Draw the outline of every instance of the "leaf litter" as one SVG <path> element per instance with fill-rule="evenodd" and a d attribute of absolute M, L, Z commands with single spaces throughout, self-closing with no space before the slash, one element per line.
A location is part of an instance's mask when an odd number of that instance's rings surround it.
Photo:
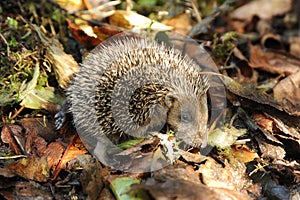
<path fill-rule="evenodd" d="M 165 6 L 156 1 L 150 6 L 139 1 L 131 8 L 130 3 L 125 6 L 118 1 L 104 3 L 83 1 L 78 4 L 66 4 L 62 1 L 32 1 L 20 0 L 15 2 L 1 1 L 0 46 L 1 121 L 0 162 L 0 196 L 6 199 L 25 198 L 61 199 L 65 198 L 84 199 L 253 199 L 261 198 L 274 199 L 299 199 L 300 166 L 299 162 L 300 142 L 299 93 L 299 48 L 299 3 L 294 4 L 290 0 L 218 1 L 205 2 L 200 5 L 195 1 L 187 1 L 183 4 L 179 3 L 174 6 L 167 0 Z M 143 169 L 147 163 L 157 159 L 156 165 L 171 160 L 172 164 L 154 172 L 133 174 L 116 170 L 105 166 L 88 153 L 74 129 L 67 126 L 58 132 L 54 126 L 54 115 L 62 101 L 63 91 L 82 59 L 83 54 L 111 36 L 126 31 L 153 34 L 159 29 L 165 32 L 163 39 L 168 41 L 179 33 L 197 40 L 210 53 L 216 64 L 210 67 L 222 74 L 212 78 L 212 90 L 225 84 L 227 105 L 217 96 L 213 96 L 211 103 L 226 108 L 216 116 L 212 116 L 209 139 L 212 149 L 207 155 L 202 155 L 199 150 L 192 148 L 178 156 L 175 148 L 177 144 L 155 136 L 151 139 L 123 144 L 124 151 L 120 152 L 118 156 L 140 157 L 140 162 L 129 161 L 122 164 L 127 168 Z M 204 56 L 201 62 L 210 65 Z M 132 15 L 136 20 L 126 17 Z"/>

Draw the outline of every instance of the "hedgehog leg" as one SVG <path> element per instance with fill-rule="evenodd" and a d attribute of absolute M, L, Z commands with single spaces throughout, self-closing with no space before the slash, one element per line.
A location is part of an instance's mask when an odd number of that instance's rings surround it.
<path fill-rule="evenodd" d="M 57 130 L 61 129 L 65 124 L 67 120 L 67 110 L 68 110 L 67 106 L 67 102 L 65 99 L 64 102 L 63 102 L 59 111 L 59 112 L 56 113 L 54 117 L 55 121 L 55 126 Z"/>

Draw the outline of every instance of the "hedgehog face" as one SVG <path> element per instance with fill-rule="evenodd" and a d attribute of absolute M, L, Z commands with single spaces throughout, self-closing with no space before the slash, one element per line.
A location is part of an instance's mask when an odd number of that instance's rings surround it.
<path fill-rule="evenodd" d="M 169 108 L 167 118 L 167 123 L 171 126 L 172 130 L 174 130 L 176 138 L 181 141 L 183 141 L 187 144 L 196 147 L 200 146 L 205 147 L 206 145 L 207 125 L 208 117 L 207 98 L 205 94 L 198 97 L 196 97 L 193 95 L 189 96 L 185 95 L 167 95 L 165 101 L 168 108 Z"/>

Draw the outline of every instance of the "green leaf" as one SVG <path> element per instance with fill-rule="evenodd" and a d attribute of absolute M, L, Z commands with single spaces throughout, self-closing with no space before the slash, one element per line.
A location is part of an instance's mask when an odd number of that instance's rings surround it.
<path fill-rule="evenodd" d="M 120 200 L 137 200 L 148 199 L 146 193 L 142 190 L 134 190 L 129 193 L 128 193 L 130 189 L 131 185 L 136 184 L 140 184 L 141 180 L 139 179 L 132 178 L 126 177 L 122 177 L 114 179 L 111 183 L 110 186 L 110 187 L 113 192 L 114 193 L 116 198 Z"/>
<path fill-rule="evenodd" d="M 53 87 L 38 87 L 37 82 L 38 84 L 39 72 L 39 63 L 36 63 L 36 65 L 33 76 L 32 80 L 22 87 L 20 89 L 19 102 L 20 100 L 22 101 L 20 105 L 24 106 L 27 108 L 35 109 L 39 109 L 43 108 L 43 104 L 51 102 L 52 103 L 58 103 L 60 98 L 57 97 L 59 96 L 55 96 L 54 89 Z"/>
<path fill-rule="evenodd" d="M 21 104 L 21 105 L 27 107 L 25 108 L 38 109 L 42 108 L 42 105 L 48 102 L 52 102 L 55 97 L 54 92 L 54 88 L 52 87 L 46 87 L 48 88 L 35 89 L 31 90 L 25 97 L 22 101 Z"/>
<path fill-rule="evenodd" d="M 157 1 L 155 0 L 139 0 L 138 3 L 139 6 L 151 7 L 156 5 L 157 3 Z"/>
<path fill-rule="evenodd" d="M 221 148 L 221 149 L 229 147 L 236 142 L 237 138 L 247 133 L 247 129 L 238 129 L 234 127 L 227 124 L 225 124 L 225 125 L 221 127 L 216 129 L 209 135 L 208 140 L 208 144 L 212 145 L 210 146 L 215 146 Z"/>
<path fill-rule="evenodd" d="M 12 18 L 8 17 L 7 18 L 8 27 L 11 29 L 18 29 L 18 21 Z"/>
<path fill-rule="evenodd" d="M 144 138 L 140 138 L 140 139 L 129 140 L 122 143 L 118 144 L 118 147 L 122 149 L 127 149 L 132 147 L 142 142 L 143 140 L 144 142 Z"/>

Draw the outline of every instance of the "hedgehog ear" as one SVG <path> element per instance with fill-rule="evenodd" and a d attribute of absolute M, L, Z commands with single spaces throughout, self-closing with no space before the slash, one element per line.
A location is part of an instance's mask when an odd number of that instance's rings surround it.
<path fill-rule="evenodd" d="M 173 94 L 167 94 L 165 97 L 165 105 L 169 108 L 171 108 L 176 99 L 175 95 Z"/>

